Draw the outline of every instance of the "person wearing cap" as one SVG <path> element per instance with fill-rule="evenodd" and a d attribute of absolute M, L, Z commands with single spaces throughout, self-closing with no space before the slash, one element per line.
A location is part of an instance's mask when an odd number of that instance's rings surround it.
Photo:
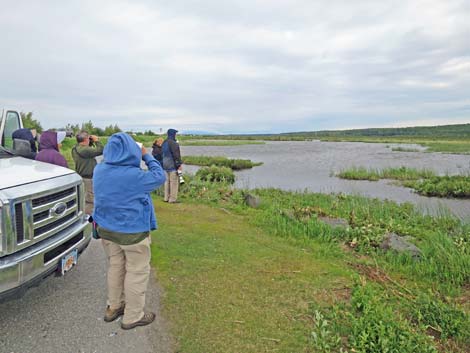
<path fill-rule="evenodd" d="M 166 175 L 166 180 L 164 186 L 164 202 L 174 203 L 178 202 L 177 200 L 179 184 L 178 172 L 182 173 L 182 163 L 179 144 L 176 140 L 176 134 L 178 131 L 174 129 L 169 129 L 167 132 L 167 138 L 162 145 L 162 165 Z"/>
<path fill-rule="evenodd" d="M 68 166 L 67 162 L 63 155 L 59 152 L 61 143 L 64 139 L 66 135 L 65 131 L 46 131 L 40 136 L 39 147 L 39 151 L 35 158 L 38 161 L 40 161 L 53 164 L 67 168 Z"/>
<path fill-rule="evenodd" d="M 75 165 L 75 170 L 83 179 L 85 187 L 85 214 L 91 215 L 93 211 L 94 201 L 93 185 L 92 181 L 94 168 L 97 164 L 95 157 L 102 155 L 104 148 L 96 135 L 89 135 L 87 131 L 80 131 L 76 136 L 77 144 L 73 147 L 71 152 Z"/>
<path fill-rule="evenodd" d="M 94 187 L 95 203 L 93 218 L 97 225 L 97 231 L 102 240 L 102 244 L 108 259 L 107 288 L 107 306 L 104 317 L 104 322 L 111 322 L 123 315 L 121 322 L 121 328 L 126 330 L 152 323 L 155 318 L 155 313 L 144 311 L 146 291 L 150 273 L 150 231 L 157 229 L 157 222 L 152 199 L 149 194 L 165 182 L 165 175 L 160 165 L 147 151 L 146 147 L 140 147 L 128 134 L 120 132 L 112 135 L 105 146 L 103 154 L 103 162 L 97 165 L 94 171 L 93 182 Z M 141 160 L 145 162 L 147 170 L 141 168 Z"/>

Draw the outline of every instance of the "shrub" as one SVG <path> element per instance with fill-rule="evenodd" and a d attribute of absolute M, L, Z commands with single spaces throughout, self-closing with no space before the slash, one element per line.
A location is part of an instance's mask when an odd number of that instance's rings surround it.
<path fill-rule="evenodd" d="M 263 163 L 255 163 L 250 160 L 242 159 L 230 159 L 225 157 L 217 156 L 184 156 L 184 163 L 186 164 L 204 166 L 211 166 L 226 167 L 230 168 L 234 170 L 239 170 L 252 168 L 254 166 L 258 166 Z"/>
<path fill-rule="evenodd" d="M 232 170 L 227 167 L 223 167 L 212 166 L 208 167 L 204 167 L 200 169 L 196 172 L 196 177 L 202 181 L 213 182 L 223 182 L 233 184 L 235 180 L 235 176 Z"/>

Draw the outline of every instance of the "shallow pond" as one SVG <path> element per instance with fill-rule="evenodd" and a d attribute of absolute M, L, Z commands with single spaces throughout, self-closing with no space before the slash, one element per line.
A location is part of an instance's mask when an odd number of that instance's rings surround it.
<path fill-rule="evenodd" d="M 388 167 L 405 167 L 430 169 L 440 174 L 463 174 L 470 175 L 470 156 L 438 153 L 408 152 L 394 152 L 391 148 L 397 146 L 418 148 L 421 146 L 368 143 L 304 141 L 304 142 L 268 142 L 263 145 L 219 146 L 181 146 L 183 160 L 185 155 L 225 156 L 231 158 L 249 159 L 255 162 L 263 162 L 263 165 L 247 170 L 236 172 L 236 186 L 244 188 L 269 187 L 299 191 L 306 190 L 325 193 L 341 192 L 393 200 L 399 202 L 412 202 L 420 209 L 434 214 L 448 210 L 462 218 L 470 218 L 470 200 L 448 199 L 419 196 L 410 189 L 394 185 L 388 179 L 376 182 L 344 180 L 333 175 L 345 168 L 360 166 L 380 169 Z M 197 168 L 185 165 L 185 172 L 194 172 Z"/>

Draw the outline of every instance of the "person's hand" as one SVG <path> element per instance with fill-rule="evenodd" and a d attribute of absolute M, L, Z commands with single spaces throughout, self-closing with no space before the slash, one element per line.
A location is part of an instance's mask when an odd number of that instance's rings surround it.
<path fill-rule="evenodd" d="M 178 168 L 178 171 L 182 171 L 182 166 L 181 164 Z"/>
<path fill-rule="evenodd" d="M 90 135 L 89 137 L 91 141 L 92 140 L 93 142 L 97 142 L 99 140 L 98 136 L 94 135 Z"/>
<path fill-rule="evenodd" d="M 147 150 L 145 146 L 142 145 L 141 149 L 142 155 L 143 157 L 146 153 L 147 155 Z"/>

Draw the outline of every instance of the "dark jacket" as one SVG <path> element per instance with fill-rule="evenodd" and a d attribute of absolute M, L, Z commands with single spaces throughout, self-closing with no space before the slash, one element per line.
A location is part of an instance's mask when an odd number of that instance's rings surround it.
<path fill-rule="evenodd" d="M 162 148 L 163 147 L 156 144 L 153 144 L 152 147 L 152 154 L 155 159 L 162 165 L 163 161 Z"/>
<path fill-rule="evenodd" d="M 94 209 L 93 218 L 99 226 L 113 232 L 132 234 L 142 232 L 147 232 L 157 228 L 156 218 L 150 192 L 156 189 L 165 182 L 165 175 L 159 163 L 149 154 L 142 155 L 141 149 L 129 135 L 124 133 L 117 133 L 110 137 L 104 149 L 103 162 L 96 166 L 93 177 L 94 201 Z M 140 164 L 143 158 L 149 171 L 141 170 Z"/>
<path fill-rule="evenodd" d="M 93 171 L 97 163 L 95 157 L 103 154 L 103 145 L 98 141 L 95 142 L 95 147 L 91 146 L 86 146 L 78 144 L 73 147 L 71 153 L 73 159 L 75 163 L 75 169 L 79 175 L 83 178 L 87 178 L 91 179 L 93 176 Z"/>
<path fill-rule="evenodd" d="M 40 152 L 36 156 L 36 160 L 53 164 L 64 167 L 68 167 L 67 163 L 64 157 L 60 153 L 58 149 L 57 138 L 57 133 L 53 131 L 47 131 L 41 134 L 39 146 Z"/>
<path fill-rule="evenodd" d="M 162 145 L 163 165 L 163 169 L 168 172 L 176 171 L 182 163 L 179 144 L 176 141 L 176 136 L 177 130 L 169 129 L 167 138 Z"/>

